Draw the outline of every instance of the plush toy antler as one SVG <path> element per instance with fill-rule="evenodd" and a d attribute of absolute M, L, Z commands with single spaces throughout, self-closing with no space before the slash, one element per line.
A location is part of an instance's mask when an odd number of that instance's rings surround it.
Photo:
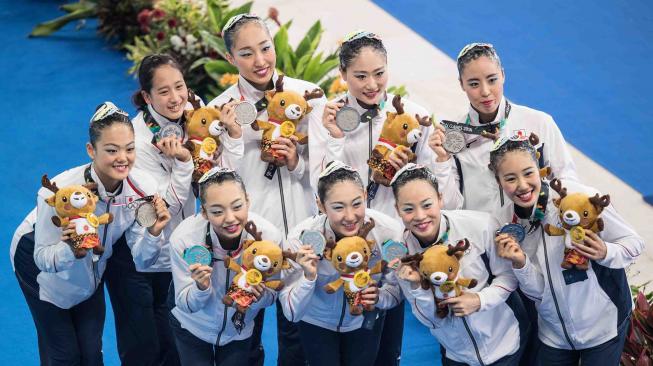
<path fill-rule="evenodd" d="M 366 223 L 363 223 L 363 224 L 359 230 L 357 236 L 358 236 L 365 239 L 371 230 L 375 227 L 375 223 L 373 219 L 371 218 L 370 217 L 370 221 Z"/>
<path fill-rule="evenodd" d="M 199 101 L 196 97 L 195 93 L 189 88 L 188 91 L 188 99 L 189 103 L 194 107 L 192 108 L 196 110 L 201 108 L 201 104 Z"/>
<path fill-rule="evenodd" d="M 589 198 L 589 201 L 595 206 L 604 208 L 608 206 L 610 203 L 610 196 L 606 194 L 606 195 L 599 197 L 599 196 L 598 192 L 595 196 Z"/>
<path fill-rule="evenodd" d="M 401 96 L 398 94 L 396 94 L 393 98 L 392 104 L 395 109 L 397 114 L 404 114 L 405 112 L 403 108 L 404 105 L 403 104 L 401 101 Z"/>
<path fill-rule="evenodd" d="M 55 182 L 51 182 L 48 178 L 46 173 L 42 177 L 42 186 L 50 190 L 54 193 L 57 193 L 59 189 L 56 184 Z"/>
<path fill-rule="evenodd" d="M 276 92 L 282 92 L 284 91 L 283 86 L 283 81 L 284 75 L 280 74 L 275 84 L 275 88 Z"/>
<path fill-rule="evenodd" d="M 481 136 L 492 140 L 495 141 L 500 137 L 500 133 L 499 128 L 495 126 L 494 130 L 493 132 L 485 131 L 485 130 L 481 132 Z"/>
<path fill-rule="evenodd" d="M 563 199 L 567 194 L 567 189 L 562 187 L 562 184 L 560 180 L 556 178 L 554 178 L 550 183 L 550 187 L 554 190 L 560 195 L 559 199 Z"/>
<path fill-rule="evenodd" d="M 457 243 L 455 247 L 451 245 L 448 245 L 447 255 L 451 256 L 455 255 L 459 252 L 461 253 L 460 256 L 469 248 L 470 244 L 467 238 L 460 240 Z"/>
<path fill-rule="evenodd" d="M 320 88 L 316 88 L 311 91 L 312 92 L 306 91 L 305 91 L 304 95 L 304 99 L 307 101 L 311 99 L 321 98 L 324 94 L 324 93 Z"/>
<path fill-rule="evenodd" d="M 248 221 L 244 227 L 246 231 L 247 232 L 254 237 L 255 242 L 256 241 L 262 241 L 262 233 L 258 231 L 256 226 L 253 221 Z"/>

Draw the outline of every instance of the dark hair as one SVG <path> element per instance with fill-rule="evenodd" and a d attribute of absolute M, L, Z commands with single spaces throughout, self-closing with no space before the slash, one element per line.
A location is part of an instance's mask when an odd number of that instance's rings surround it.
<path fill-rule="evenodd" d="M 144 91 L 150 93 L 153 86 L 153 79 L 155 71 L 161 66 L 168 65 L 173 67 L 183 74 L 183 69 L 177 60 L 168 54 L 152 54 L 143 58 L 139 66 L 138 73 L 138 78 L 140 89 L 133 94 L 132 99 L 133 104 L 139 109 L 145 108 L 147 104 L 143 97 L 141 92 Z"/>
<path fill-rule="evenodd" d="M 204 205 L 206 202 L 206 192 L 210 186 L 217 184 L 220 185 L 226 182 L 233 182 L 237 183 L 245 194 L 247 195 L 246 189 L 243 181 L 240 175 L 233 171 L 226 171 L 224 172 L 216 173 L 201 183 L 199 185 L 199 196 L 201 204 Z"/>
<path fill-rule="evenodd" d="M 318 179 L 317 190 L 319 200 L 324 203 L 326 196 L 328 192 L 335 183 L 346 181 L 350 181 L 358 185 L 364 190 L 363 182 L 358 172 L 345 169 L 338 169 L 330 174 L 325 176 Z M 335 162 L 332 161 L 326 165 L 325 169 Z"/>
<path fill-rule="evenodd" d="M 406 170 L 399 175 L 391 185 L 394 197 L 397 198 L 399 189 L 408 183 L 412 181 L 419 180 L 423 180 L 430 184 L 433 187 L 437 194 L 439 194 L 439 188 L 438 184 L 437 179 L 433 173 L 429 169 L 425 167 Z"/>
<path fill-rule="evenodd" d="M 498 167 L 505 157 L 509 152 L 520 151 L 527 152 L 532 158 L 535 163 L 539 168 L 538 153 L 535 147 L 529 140 L 525 139 L 526 140 L 508 140 L 496 149 L 490 152 L 490 161 L 489 166 L 490 170 L 497 174 Z"/>
<path fill-rule="evenodd" d="M 355 39 L 351 41 L 343 42 L 339 50 L 340 71 L 345 71 L 350 66 L 352 62 L 360 53 L 363 48 L 370 47 L 375 51 L 381 54 L 387 59 L 387 51 L 382 42 L 381 39 L 374 37 L 360 37 L 362 38 Z"/>
<path fill-rule="evenodd" d="M 222 36 L 227 50 L 230 54 L 234 45 L 235 39 L 237 34 L 242 27 L 250 23 L 256 23 L 260 25 L 266 32 L 270 38 L 272 38 L 271 34 L 266 24 L 261 18 L 257 17 L 245 16 L 240 19 L 234 23 L 227 29 L 223 32 Z"/>
<path fill-rule="evenodd" d="M 500 69 L 502 66 L 501 61 L 494 47 L 488 44 L 473 44 L 473 46 L 467 45 L 461 52 L 457 59 L 457 67 L 459 75 L 459 78 L 461 78 L 464 69 L 466 65 L 472 61 L 484 56 L 496 62 Z"/>
<path fill-rule="evenodd" d="M 134 129 L 132 124 L 128 116 L 124 114 L 120 113 L 113 113 L 101 119 L 96 121 L 91 122 L 89 126 L 89 140 L 93 147 L 96 148 L 96 142 L 101 136 L 103 130 L 117 123 L 123 124 L 127 126 L 133 133 Z M 99 104 L 95 109 L 96 111 L 104 104 Z"/>

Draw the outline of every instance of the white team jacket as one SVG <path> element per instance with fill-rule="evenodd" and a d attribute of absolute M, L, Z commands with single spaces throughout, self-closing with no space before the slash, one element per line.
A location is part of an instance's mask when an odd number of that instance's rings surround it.
<path fill-rule="evenodd" d="M 490 160 L 490 151 L 493 144 L 493 140 L 474 135 L 465 135 L 468 146 L 455 156 L 459 160 L 462 171 L 462 179 L 457 169 L 454 157 L 445 162 L 434 162 L 434 169 L 444 201 L 444 209 L 450 209 L 462 208 L 492 213 L 497 208 L 505 204 L 503 195 L 493 174 L 488 167 Z M 550 166 L 555 177 L 562 179 L 569 179 L 578 180 L 575 170 L 575 165 L 568 150 L 566 143 L 559 129 L 550 115 L 533 109 L 510 102 L 510 113 L 505 126 L 501 131 L 502 136 L 512 136 L 518 134 L 529 136 L 533 131 L 539 138 L 540 142 L 537 148 L 541 150 L 544 166 Z M 469 115 L 472 126 L 479 126 L 478 113 L 470 106 L 468 113 L 458 119 L 458 123 L 464 123 Z M 503 119 L 505 115 L 506 100 L 504 96 L 499 106 L 499 110 L 495 122 Z M 462 194 L 460 189 L 463 185 Z"/>
<path fill-rule="evenodd" d="M 183 256 L 185 250 L 196 245 L 206 245 L 206 234 L 208 221 L 199 213 L 184 220 L 173 233 L 170 240 L 172 271 L 175 290 L 175 306 L 171 311 L 184 329 L 206 342 L 223 346 L 234 340 L 241 340 L 249 338 L 252 334 L 254 325 L 254 319 L 258 311 L 274 303 L 276 299 L 276 293 L 268 288 L 260 300 L 252 304 L 245 314 L 245 326 L 240 334 L 236 331 L 231 319 L 235 311 L 235 307 L 225 307 L 222 300 L 236 274 L 232 271 L 225 268 L 223 258 L 228 255 L 239 260 L 243 241 L 253 239 L 245 230 L 241 236 L 241 247 L 236 251 L 228 252 L 221 247 L 217 236 L 211 227 L 210 232 L 213 247 L 213 256 L 218 260 L 212 264 L 213 269 L 210 286 L 204 292 L 198 288 L 188 269 L 189 265 L 184 261 Z M 262 232 L 262 238 L 280 244 L 284 238 L 276 227 L 262 217 L 250 211 L 248 219 L 255 223 L 258 231 Z"/>
<path fill-rule="evenodd" d="M 289 271 L 282 273 L 282 278 L 288 282 L 280 294 L 280 303 L 287 319 L 293 322 L 303 321 L 335 332 L 346 332 L 358 329 L 362 326 L 363 316 L 352 316 L 349 312 L 349 307 L 342 287 L 335 293 L 327 294 L 322 287 L 339 278 L 339 274 L 328 260 L 323 259 L 318 262 L 318 272 L 316 280 L 311 282 L 305 279 L 301 268 L 295 266 L 295 272 Z M 375 220 L 375 226 L 368 235 L 367 239 L 374 240 L 377 244 L 368 263 L 371 269 L 381 258 L 381 246 L 383 242 L 389 239 L 396 241 L 401 239 L 401 225 L 395 220 L 386 215 L 372 209 L 367 209 L 365 221 L 368 222 L 370 217 Z M 335 239 L 335 235 L 331 228 L 325 215 L 318 215 L 305 220 L 291 230 L 286 243 L 288 249 L 296 253 L 300 245 L 299 238 L 303 230 L 319 230 L 328 238 Z M 398 303 L 400 295 L 399 289 L 395 286 L 383 285 L 380 290 L 378 308 L 385 309 L 392 307 Z M 381 279 L 381 275 L 372 276 L 377 282 Z"/>
<path fill-rule="evenodd" d="M 255 131 L 249 126 L 243 126 L 244 158 L 234 167 L 244 180 L 251 204 L 251 209 L 264 217 L 271 222 L 285 234 L 298 223 L 308 217 L 318 212 L 310 186 L 307 164 L 308 160 L 308 150 L 305 145 L 298 145 L 299 163 L 293 171 L 288 171 L 287 167 L 277 168 L 275 176 L 271 180 L 263 176 L 269 164 L 260 159 L 260 144 L 262 136 L 262 131 Z M 243 99 L 252 103 L 256 103 L 263 97 L 264 93 L 258 90 L 241 76 L 238 83 L 230 87 L 222 94 L 210 102 L 208 106 L 221 105 L 232 99 L 239 100 Z M 303 95 L 306 90 L 311 91 L 319 86 L 312 83 L 284 76 L 283 83 L 285 89 L 296 91 Z M 313 111 L 298 124 L 298 132 L 307 133 L 308 125 L 314 120 L 322 117 Z M 267 111 L 263 110 L 258 115 L 258 120 L 267 120 Z M 316 105 L 318 100 L 310 100 L 309 105 Z M 276 82 L 278 76 L 275 71 L 272 80 Z M 309 132 L 309 143 L 312 138 Z"/>
<path fill-rule="evenodd" d="M 165 236 L 169 238 L 172 232 L 183 219 L 194 214 L 196 207 L 196 201 L 191 188 L 193 165 L 192 159 L 187 162 L 182 162 L 174 158 L 165 156 L 152 142 L 153 134 L 145 123 L 143 113 L 141 110 L 132 121 L 135 130 L 137 159 L 134 166 L 147 172 L 156 179 L 158 192 L 170 206 L 171 219 L 164 231 Z M 226 133 L 220 137 L 222 149 L 230 152 L 221 155 L 221 162 L 223 166 L 231 167 L 242 155 L 242 143 L 237 139 L 231 139 Z M 157 272 L 170 271 L 170 263 L 168 243 L 165 243 L 165 248 L 156 264 L 143 272 Z M 148 106 L 150 113 L 162 128 L 168 124 L 173 123 L 162 116 Z M 188 139 L 186 135 L 184 141 Z"/>
<path fill-rule="evenodd" d="M 381 133 L 387 112 L 395 112 L 392 102 L 394 95 L 389 93 L 384 107 L 370 123 L 362 123 L 354 130 L 350 132 L 345 132 L 345 136 L 339 139 L 333 138 L 322 124 L 322 117 L 326 101 L 315 107 L 319 113 L 319 118 L 312 119 L 309 125 L 309 162 L 311 177 L 311 184 L 314 192 L 317 192 L 317 183 L 319 174 L 330 161 L 339 160 L 351 166 L 358 171 L 366 185 L 369 184 L 368 173 L 369 169 L 367 163 L 372 150 L 376 144 Z M 371 203 L 372 208 L 399 220 L 394 204 L 395 200 L 390 187 L 379 185 L 377 192 Z M 428 139 L 433 127 L 420 127 L 422 134 L 416 145 L 417 163 L 428 166 L 432 169 L 435 155 L 428 145 Z M 402 98 L 405 110 L 412 115 L 418 114 L 422 117 L 431 115 L 427 110 L 411 101 Z M 354 108 L 361 114 L 367 111 L 359 105 L 355 97 L 347 93 L 347 106 Z"/>
<path fill-rule="evenodd" d="M 604 230 L 598 234 L 607 245 L 607 258 L 596 262 L 590 261 L 590 268 L 586 271 L 587 279 L 567 285 L 563 276 L 563 269 L 560 265 L 563 259 L 565 245 L 563 236 L 548 236 L 543 229 L 543 225 L 547 223 L 555 226 L 560 224 L 558 212 L 551 200 L 559 196 L 551 189 L 544 219 L 541 226 L 531 234 L 527 235 L 521 245 L 527 257 L 525 266 L 520 269 L 513 269 L 522 290 L 528 297 L 534 300 L 538 311 L 539 339 L 549 346 L 562 349 L 586 349 L 603 343 L 617 336 L 618 310 L 629 312 L 632 305 L 629 288 L 620 289 L 627 294 L 626 309 L 619 309 L 603 288 L 612 288 L 617 285 L 613 279 L 603 275 L 604 269 L 622 269 L 632 263 L 642 253 L 644 246 L 643 240 L 621 217 L 611 204 L 601 213 L 605 226 Z M 572 181 L 563 181 L 563 187 L 567 188 L 568 193 L 583 192 L 593 195 L 598 192 L 594 189 Z M 514 204 L 510 201 L 494 215 L 502 222 L 508 222 L 513 218 Z M 528 229 L 528 220 L 519 220 Z"/>
<path fill-rule="evenodd" d="M 107 192 L 92 168 L 91 177 L 97 183 L 100 200 L 96 205 L 95 215 L 99 216 L 107 212 L 113 214 L 113 222 L 99 226 L 98 235 L 106 251 L 99 258 L 90 251 L 85 258 L 76 259 L 68 243 L 60 241 L 62 229 L 55 226 L 50 218 L 56 215 L 55 209 L 44 201 L 54 194 L 44 187 L 39 190 L 37 200 L 37 216 L 35 230 L 35 239 L 34 260 L 41 273 L 36 277 L 40 287 L 40 299 L 64 309 L 70 308 L 89 298 L 95 291 L 102 278 L 106 263 L 112 254 L 112 246 L 124 233 L 131 251 L 135 265 L 138 270 L 143 270 L 154 264 L 160 255 L 164 234 L 154 237 L 134 220 L 135 210 L 129 203 L 142 197 L 154 194 L 155 181 L 148 175 L 137 169 L 132 169 L 128 177 L 123 182 L 118 192 Z M 84 173 L 89 164 L 65 171 L 52 179 L 60 188 L 77 184 L 85 184 Z"/>
<path fill-rule="evenodd" d="M 481 304 L 480 310 L 465 317 L 454 317 L 451 312 L 444 318 L 437 317 L 433 290 L 425 290 L 420 287 L 413 289 L 408 281 L 399 280 L 402 292 L 411 306 L 414 315 L 421 323 L 428 327 L 431 333 L 446 350 L 446 356 L 453 360 L 473 365 L 480 365 L 479 355 L 484 364 L 490 364 L 517 351 L 520 343 L 519 325 L 514 313 L 506 303 L 508 297 L 517 287 L 517 280 L 510 270 L 510 262 L 497 256 L 494 243 L 495 221 L 491 219 L 490 215 L 482 212 L 463 210 L 442 211 L 439 238 L 446 232 L 446 216 L 450 226 L 447 244 L 455 245 L 460 239 L 467 238 L 471 246 L 461 259 L 459 276 L 475 279 L 479 282 L 474 288 L 464 290 L 478 294 Z M 410 254 L 426 251 L 410 231 L 405 230 L 404 239 Z M 487 262 L 495 278 L 488 284 L 489 273 L 483 258 L 483 254 L 487 258 Z"/>

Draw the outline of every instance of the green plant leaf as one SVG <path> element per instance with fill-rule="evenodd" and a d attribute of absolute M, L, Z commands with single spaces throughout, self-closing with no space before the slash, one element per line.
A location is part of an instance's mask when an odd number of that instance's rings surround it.
<path fill-rule="evenodd" d="M 237 68 L 228 62 L 224 60 L 213 60 L 205 63 L 204 66 L 205 71 L 213 78 L 217 80 L 224 74 L 229 73 L 237 74 L 238 72 Z"/>
<path fill-rule="evenodd" d="M 209 57 L 203 57 L 199 59 L 198 59 L 192 63 L 190 67 L 189 66 L 189 70 L 193 70 L 201 66 L 202 66 L 208 62 L 215 60 Z"/>
<path fill-rule="evenodd" d="M 97 1 L 89 1 L 81 0 L 77 2 L 65 4 L 60 6 L 60 9 L 66 12 L 70 13 L 79 10 L 89 8 L 89 3 L 93 3 L 93 6 L 97 6 Z"/>
<path fill-rule="evenodd" d="M 82 19 L 96 17 L 97 15 L 96 7 L 94 3 L 90 3 L 87 8 L 77 10 L 61 17 L 39 24 L 34 27 L 29 35 L 31 37 L 47 36 L 53 33 L 72 21 Z"/>
<path fill-rule="evenodd" d="M 227 50 L 225 44 L 224 39 L 216 36 L 205 30 L 200 30 L 200 35 L 205 43 L 211 48 L 215 50 L 223 59 L 226 59 Z"/>
<path fill-rule="evenodd" d="M 304 37 L 300 42 L 297 47 L 295 53 L 296 57 L 299 58 L 303 57 L 306 53 L 312 53 L 317 47 L 321 38 L 321 35 L 323 31 L 319 20 L 314 23 Z"/>
<path fill-rule="evenodd" d="M 224 26 L 230 18 L 236 15 L 244 13 L 250 13 L 253 2 L 251 1 L 246 3 L 239 7 L 230 10 L 226 12 L 222 15 L 222 19 L 221 19 L 219 32 L 221 32 Z"/>

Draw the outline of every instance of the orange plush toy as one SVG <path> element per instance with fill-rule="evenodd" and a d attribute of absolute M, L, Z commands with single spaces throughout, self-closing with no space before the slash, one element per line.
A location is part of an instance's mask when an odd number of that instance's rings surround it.
<path fill-rule="evenodd" d="M 303 96 L 296 92 L 289 90 L 284 90 L 283 83 L 283 75 L 280 75 L 275 84 L 275 90 L 267 91 L 265 94 L 268 104 L 267 108 L 268 120 L 264 121 L 259 120 L 251 125 L 254 130 L 263 130 L 261 145 L 261 159 L 266 162 L 281 166 L 286 164 L 285 160 L 277 155 L 273 150 L 271 146 L 277 138 L 282 137 L 290 138 L 291 136 L 295 136 L 300 145 L 308 143 L 308 136 L 298 132 L 298 124 L 307 114 L 311 112 L 312 108 L 308 103 L 308 100 L 322 97 L 324 93 L 319 89 L 315 89 L 310 92 L 306 90 Z"/>
<path fill-rule="evenodd" d="M 459 241 L 455 246 L 435 245 L 430 247 L 426 251 L 402 258 L 403 263 L 411 264 L 422 276 L 421 285 L 423 289 L 429 289 L 433 288 L 437 307 L 436 315 L 441 318 L 447 317 L 448 312 L 448 308 L 439 304 L 444 300 L 462 295 L 462 288 L 474 288 L 477 284 L 477 280 L 459 277 L 460 265 L 460 260 L 470 245 L 469 240 L 465 239 Z"/>
<path fill-rule="evenodd" d="M 600 196 L 597 194 L 594 196 L 589 196 L 583 193 L 574 193 L 568 194 L 566 188 L 563 188 L 561 182 L 557 179 L 553 179 L 550 184 L 551 188 L 558 192 L 559 198 L 552 200 L 558 209 L 560 222 L 562 227 L 558 227 L 548 224 L 545 225 L 545 230 L 548 235 L 553 236 L 564 236 L 565 240 L 565 246 L 564 257 L 560 267 L 567 269 L 574 267 L 581 270 L 587 270 L 589 267 L 588 259 L 578 252 L 574 247 L 573 242 L 583 242 L 585 235 L 585 229 L 590 230 L 597 233 L 603 230 L 604 226 L 603 220 L 599 216 L 605 207 L 609 206 L 610 202 L 609 195 Z"/>
<path fill-rule="evenodd" d="M 193 178 L 193 182 L 197 182 L 204 174 L 212 168 L 217 157 L 220 144 L 219 136 L 226 131 L 220 120 L 221 112 L 219 107 L 202 107 L 196 106 L 194 110 L 185 110 L 186 126 L 186 131 L 189 138 L 185 145 L 191 152 L 194 165 Z"/>
<path fill-rule="evenodd" d="M 97 186 L 94 184 L 80 185 L 73 185 L 59 189 L 55 183 L 50 181 L 45 174 L 42 176 L 42 186 L 52 191 L 55 194 L 46 200 L 46 203 L 55 208 L 57 215 L 52 217 L 52 220 L 55 225 L 62 228 L 66 228 L 71 222 L 75 224 L 75 231 L 72 235 L 69 244 L 76 258 L 82 258 L 86 256 L 88 250 L 92 249 L 94 253 L 99 255 L 103 253 L 104 249 L 97 233 L 99 225 L 104 224 L 108 224 L 113 221 L 113 216 L 109 213 L 105 213 L 98 217 L 94 214 L 96 204 L 99 199 L 92 191 Z"/>
<path fill-rule="evenodd" d="M 392 102 L 397 113 L 388 112 L 378 141 L 374 148 L 370 159 L 368 163 L 373 172 L 373 180 L 377 183 L 389 186 L 392 179 L 396 171 L 390 164 L 388 160 L 389 156 L 395 151 L 402 151 L 409 156 L 409 161 L 414 161 L 416 157 L 410 148 L 421 138 L 422 134 L 420 126 L 427 127 L 431 125 L 431 119 L 427 116 L 421 117 L 418 115 L 413 116 L 406 113 L 400 95 L 395 95 Z"/>
<path fill-rule="evenodd" d="M 255 300 L 251 287 L 260 284 L 276 291 L 280 290 L 284 285 L 281 280 L 267 280 L 282 270 L 290 268 L 287 258 L 295 259 L 293 255 L 287 252 L 283 252 L 280 246 L 270 241 L 263 240 L 254 223 L 250 220 L 245 226 L 245 230 L 253 236 L 255 240 L 248 240 L 243 243 L 243 251 L 240 264 L 230 257 L 224 257 L 224 267 L 237 273 L 233 279 L 232 283 L 223 299 L 223 303 L 228 306 L 235 306 L 238 312 L 244 314 L 249 307 Z"/>
<path fill-rule="evenodd" d="M 365 223 L 361 228 L 357 236 L 342 238 L 335 244 L 333 240 L 329 240 L 324 254 L 326 259 L 332 262 L 333 266 L 340 274 L 340 278 L 326 285 L 323 289 L 330 294 L 335 293 L 343 284 L 345 296 L 348 302 L 351 315 L 358 315 L 362 314 L 363 310 L 370 311 L 374 309 L 374 305 L 368 305 L 364 306 L 362 303 L 362 291 L 370 286 L 373 282 L 371 275 L 381 273 L 383 268 L 384 263 L 380 261 L 371 269 L 367 268 L 376 242 L 365 239 L 374 226 L 374 220 L 370 219 L 370 223 Z"/>

